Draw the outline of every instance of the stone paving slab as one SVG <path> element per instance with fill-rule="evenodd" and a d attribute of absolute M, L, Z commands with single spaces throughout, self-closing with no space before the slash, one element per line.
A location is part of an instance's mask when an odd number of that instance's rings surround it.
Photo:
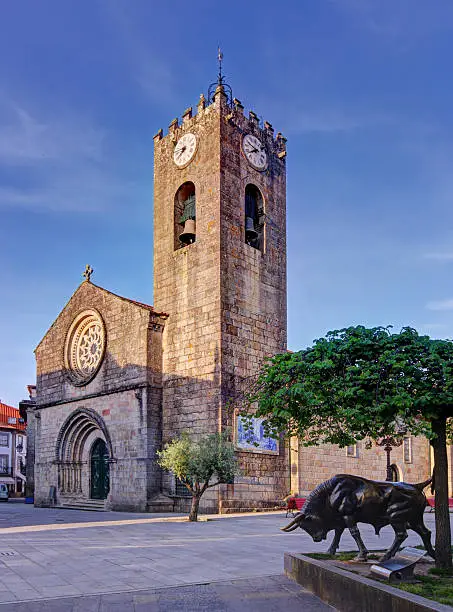
<path fill-rule="evenodd" d="M 121 521 L 125 519 L 175 518 L 188 516 L 186 514 L 170 513 L 161 513 L 157 514 L 143 513 L 128 513 L 112 511 L 102 512 L 84 510 L 57 508 L 37 508 L 32 504 L 26 504 L 21 500 L 10 499 L 7 503 L 0 503 L 0 528 L 7 527 L 33 525 L 54 525 L 58 523 L 93 522 L 99 522 L 107 520 L 112 521 Z"/>
<path fill-rule="evenodd" d="M 65 525 L 51 524 L 54 510 L 37 509 L 34 522 L 42 524 L 33 525 L 33 514 L 26 505 L 24 513 L 24 524 L 20 526 L 20 511 L 15 512 L 12 526 L 8 528 L 8 520 L 2 521 L 3 527 L 0 531 L 0 603 L 57 598 L 64 596 L 131 592 L 143 589 L 186 586 L 191 584 L 260 577 L 264 575 L 278 575 L 282 573 L 284 552 L 326 552 L 329 542 L 315 544 L 307 534 L 301 530 L 286 534 L 278 529 L 288 523 L 284 513 L 214 517 L 206 522 L 191 523 L 186 520 L 175 522 L 148 514 L 133 518 L 122 512 L 119 520 L 113 522 L 109 513 L 86 513 L 98 515 L 88 524 L 79 518 L 83 511 L 64 510 Z M 380 537 L 375 536 L 371 526 L 360 525 L 362 536 L 369 549 L 387 548 L 393 539 L 393 530 L 388 527 L 383 529 Z M 341 550 L 356 550 L 356 544 L 348 533 L 344 533 L 341 544 Z M 406 545 L 419 545 L 419 537 L 411 532 Z M 435 516 L 428 513 L 425 517 L 427 526 L 433 530 Z M 7 518 L 5 508 L 0 505 L 0 517 Z M 14 555 L 1 556 L 1 551 L 14 551 Z M 15 510 L 22 506 L 15 504 Z"/>
<path fill-rule="evenodd" d="M 38 602 L 23 602 L 10 604 L 8 608 L 11 612 L 166 612 L 170 611 L 199 612 L 273 612 L 277 611 L 292 612 L 333 612 L 334 608 L 326 604 L 283 575 L 193 585 L 174 588 L 156 589 L 137 592 L 45 600 Z"/>

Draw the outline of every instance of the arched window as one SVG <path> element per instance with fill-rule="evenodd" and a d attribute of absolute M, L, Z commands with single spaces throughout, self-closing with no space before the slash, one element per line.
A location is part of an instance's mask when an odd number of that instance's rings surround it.
<path fill-rule="evenodd" d="M 180 186 L 175 196 L 174 207 L 174 246 L 175 250 L 186 246 L 196 241 L 196 208 L 195 185 L 189 181 Z"/>
<path fill-rule="evenodd" d="M 263 251 L 263 233 L 264 225 L 263 221 L 264 217 L 263 204 L 263 199 L 260 191 L 254 184 L 248 184 L 245 189 L 245 242 L 249 245 L 259 250 Z"/>

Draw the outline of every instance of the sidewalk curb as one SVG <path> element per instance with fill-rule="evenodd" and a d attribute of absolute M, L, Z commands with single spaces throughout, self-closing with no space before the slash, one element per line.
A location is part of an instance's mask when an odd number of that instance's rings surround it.
<path fill-rule="evenodd" d="M 166 522 L 171 523 L 189 523 L 187 515 L 182 516 L 146 518 L 138 519 L 127 519 L 100 521 L 65 523 L 57 523 L 42 525 L 43 524 L 0 528 L 0 535 L 4 535 L 18 533 L 37 532 L 98 527 L 105 527 L 120 526 L 138 524 L 149 524 Z M 268 516 L 269 515 L 273 516 L 283 514 L 284 511 L 271 511 L 269 512 L 257 513 L 253 512 L 249 513 L 220 514 L 206 515 L 201 515 L 197 522 L 209 522 L 223 519 L 234 518 L 244 518 Z M 68 512 L 73 512 L 73 510 L 68 510 Z"/>
<path fill-rule="evenodd" d="M 99 597 L 116 594 L 127 594 L 159 591 L 167 589 L 187 587 L 221 583 L 227 583 L 236 580 L 241 580 L 241 578 L 229 578 L 218 580 L 205 580 L 181 584 L 181 583 L 156 587 L 148 587 L 127 589 L 111 590 L 103 592 L 90 593 L 78 595 L 62 595 L 51 597 L 35 599 L 24 599 L 7 602 L 0 602 L 0 609 L 4 606 L 10 606 L 14 604 L 32 603 L 35 602 L 42 604 L 51 601 L 71 599 L 71 600 L 80 599 L 91 597 Z M 269 578 L 282 575 L 280 574 L 265 574 L 261 575 L 243 578 L 243 580 L 251 580 L 263 578 Z"/>

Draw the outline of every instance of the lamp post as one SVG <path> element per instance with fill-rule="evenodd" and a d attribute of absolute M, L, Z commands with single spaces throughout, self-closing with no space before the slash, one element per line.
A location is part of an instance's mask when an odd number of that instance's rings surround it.
<path fill-rule="evenodd" d="M 387 457 L 386 474 L 386 481 L 392 481 L 391 455 L 391 452 L 394 447 L 399 447 L 402 443 L 402 439 L 399 439 L 392 436 L 387 436 L 376 441 L 377 446 L 383 447 Z"/>
<path fill-rule="evenodd" d="M 395 431 L 396 430 L 395 435 L 390 436 L 386 436 L 375 441 L 378 447 L 383 447 L 386 454 L 386 481 L 392 482 L 391 454 L 392 449 L 400 446 L 403 442 L 403 438 L 407 431 L 406 426 L 402 423 L 396 423 Z"/>

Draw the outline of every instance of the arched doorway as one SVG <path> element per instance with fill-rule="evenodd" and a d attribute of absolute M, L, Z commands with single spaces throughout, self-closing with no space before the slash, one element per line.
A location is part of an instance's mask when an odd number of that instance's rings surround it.
<path fill-rule="evenodd" d="M 400 480 L 399 471 L 398 467 L 394 464 L 393 463 L 390 467 L 391 473 L 391 481 L 394 482 L 399 482 Z"/>
<path fill-rule="evenodd" d="M 90 497 L 93 499 L 106 499 L 110 489 L 109 468 L 109 457 L 106 445 L 104 440 L 98 438 L 94 443 L 91 452 L 91 493 Z"/>
<path fill-rule="evenodd" d="M 93 486 L 96 499 L 106 499 L 110 486 L 110 465 L 115 461 L 111 439 L 105 423 L 101 416 L 92 410 L 83 408 L 79 408 L 69 415 L 60 430 L 56 445 L 56 461 L 58 468 L 58 495 L 65 497 L 81 499 L 93 497 Z M 95 478 L 91 477 L 94 472 Z"/>

